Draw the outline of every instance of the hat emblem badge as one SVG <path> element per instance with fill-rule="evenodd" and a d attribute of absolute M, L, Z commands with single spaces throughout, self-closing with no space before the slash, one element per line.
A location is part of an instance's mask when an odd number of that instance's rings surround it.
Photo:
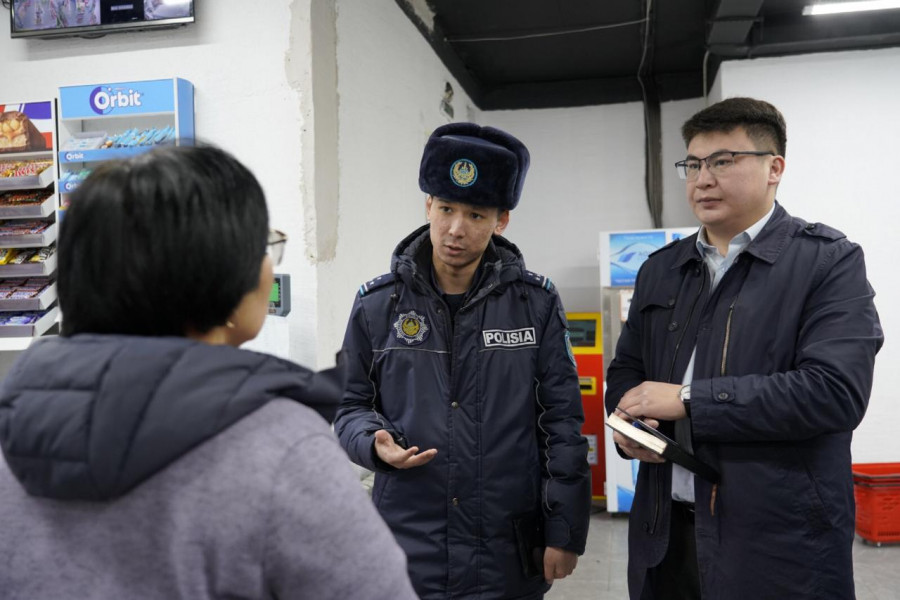
<path fill-rule="evenodd" d="M 477 180 L 478 172 L 476 165 L 470 159 L 457 159 L 452 165 L 450 171 L 450 177 L 454 184 L 460 187 L 469 187 Z"/>

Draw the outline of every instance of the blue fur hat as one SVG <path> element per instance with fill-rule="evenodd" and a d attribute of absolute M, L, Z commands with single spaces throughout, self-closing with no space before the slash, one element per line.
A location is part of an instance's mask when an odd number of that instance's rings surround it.
<path fill-rule="evenodd" d="M 435 129 L 426 144 L 420 166 L 419 185 L 423 192 L 445 200 L 511 210 L 518 204 L 530 160 L 529 151 L 519 140 L 505 132 L 491 127 L 482 127 L 472 123 L 451 123 Z"/>

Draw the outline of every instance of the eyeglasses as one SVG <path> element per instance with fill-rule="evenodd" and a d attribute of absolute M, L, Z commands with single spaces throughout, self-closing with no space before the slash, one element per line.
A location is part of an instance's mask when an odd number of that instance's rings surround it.
<path fill-rule="evenodd" d="M 270 229 L 268 234 L 267 245 L 267 253 L 270 257 L 274 266 L 278 266 L 281 262 L 284 254 L 284 249 L 288 238 L 286 234 L 278 230 Z"/>
<path fill-rule="evenodd" d="M 716 177 L 724 175 L 734 164 L 736 157 L 742 155 L 763 156 L 770 155 L 775 156 L 775 153 L 770 151 L 722 151 L 711 154 L 704 158 L 690 158 L 674 163 L 679 176 L 682 180 L 693 181 L 697 180 L 700 174 L 703 162 L 705 163 L 709 172 Z"/>

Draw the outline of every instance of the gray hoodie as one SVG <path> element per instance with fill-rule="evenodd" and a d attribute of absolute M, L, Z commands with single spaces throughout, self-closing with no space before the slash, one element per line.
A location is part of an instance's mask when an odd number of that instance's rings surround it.
<path fill-rule="evenodd" d="M 118 336 L 75 336 L 35 344 L 21 356 L 0 388 L 0 438 L 5 460 L 0 462 L 0 586 L 2 598 L 415 598 L 406 574 L 405 557 L 359 485 L 324 418 L 332 413 L 333 384 L 294 364 L 265 355 L 176 338 L 138 338 Z"/>

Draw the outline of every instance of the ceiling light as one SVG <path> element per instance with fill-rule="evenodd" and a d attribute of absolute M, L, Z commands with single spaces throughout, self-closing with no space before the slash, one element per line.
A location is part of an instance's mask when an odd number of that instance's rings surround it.
<path fill-rule="evenodd" d="M 900 8 L 900 0 L 861 0 L 857 1 L 842 1 L 812 4 L 805 6 L 802 13 L 804 15 L 815 15 L 832 14 L 867 11 L 893 9 Z"/>

